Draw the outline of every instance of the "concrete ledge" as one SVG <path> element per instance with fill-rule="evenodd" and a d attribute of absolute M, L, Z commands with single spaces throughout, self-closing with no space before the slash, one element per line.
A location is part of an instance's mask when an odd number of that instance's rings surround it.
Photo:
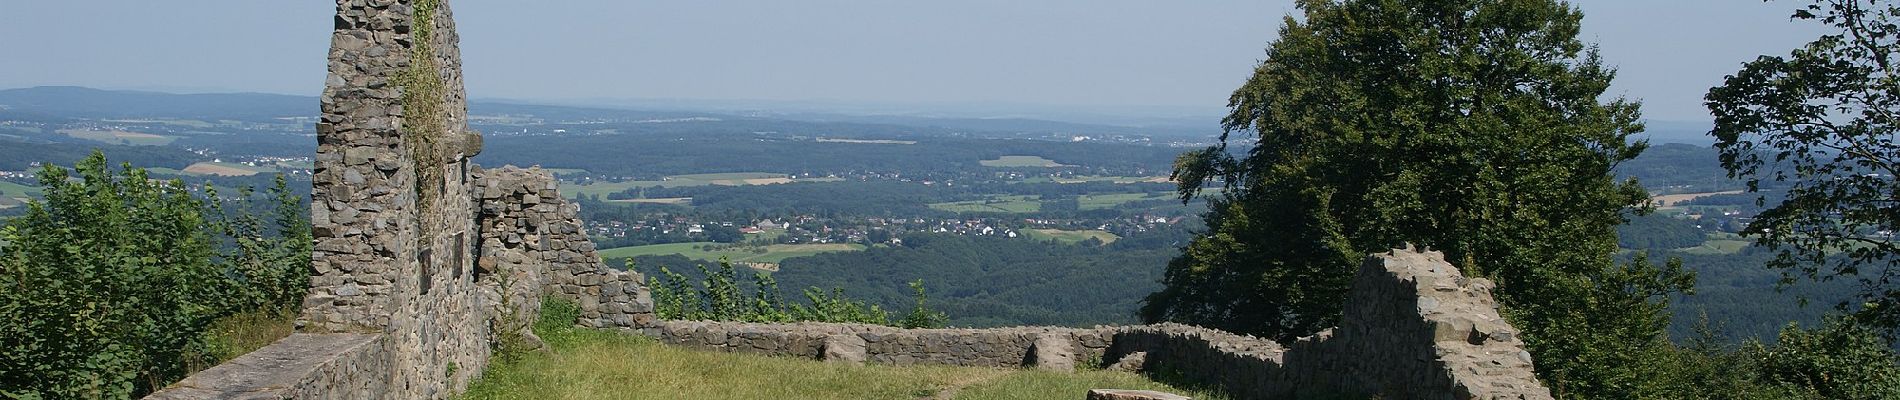
<path fill-rule="evenodd" d="M 179 399 L 377 399 L 386 392 L 388 361 L 383 352 L 383 334 L 300 334 L 292 335 L 263 348 L 193 375 L 145 398 L 162 400 Z"/>

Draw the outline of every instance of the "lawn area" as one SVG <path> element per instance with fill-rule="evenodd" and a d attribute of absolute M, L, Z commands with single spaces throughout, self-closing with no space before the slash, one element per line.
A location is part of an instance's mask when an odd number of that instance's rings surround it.
<path fill-rule="evenodd" d="M 909 366 L 851 365 L 801 359 L 694 350 L 663 345 L 650 338 L 602 330 L 565 327 L 551 328 L 540 322 L 535 331 L 552 348 L 550 352 L 525 354 L 514 359 L 497 359 L 461 398 L 471 400 L 554 399 L 570 400 L 621 399 L 899 399 L 938 398 L 976 400 L 1082 398 L 1089 388 L 1112 388 L 1159 390 L 1192 396 L 1197 399 L 1221 399 L 1218 395 L 1179 390 L 1130 373 L 1090 371 L 1068 374 L 1007 369 L 939 366 Z"/>
<path fill-rule="evenodd" d="M 1045 168 L 1062 167 L 1069 166 L 1038 156 L 1002 156 L 998 159 L 994 160 L 981 160 L 980 164 L 987 167 L 1040 167 Z"/>
<path fill-rule="evenodd" d="M 777 263 L 789 258 L 802 257 L 831 252 L 861 251 L 867 247 L 860 244 L 778 244 L 767 246 L 750 246 L 730 247 L 726 244 L 707 242 L 695 242 L 612 248 L 598 251 L 602 258 L 627 258 L 639 256 L 677 254 L 694 260 L 716 261 L 723 257 L 735 263 L 749 262 L 754 263 Z M 705 246 L 716 246 L 714 250 L 705 250 Z"/>
<path fill-rule="evenodd" d="M 1074 244 L 1092 238 L 1096 238 L 1104 244 L 1112 243 L 1121 237 L 1109 232 L 1097 230 L 1088 230 L 1074 231 L 1054 229 L 1028 229 L 1023 232 L 1029 237 L 1036 240 L 1054 240 L 1064 243 Z"/>
<path fill-rule="evenodd" d="M 97 141 L 102 143 L 144 146 L 160 146 L 169 144 L 177 138 L 145 133 L 120 131 L 86 130 L 70 129 L 57 132 L 74 138 Z"/>

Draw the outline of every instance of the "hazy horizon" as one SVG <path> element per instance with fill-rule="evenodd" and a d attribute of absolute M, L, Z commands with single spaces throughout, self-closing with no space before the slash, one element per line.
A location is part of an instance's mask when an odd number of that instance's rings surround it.
<path fill-rule="evenodd" d="M 581 0 L 523 6 L 492 0 L 455 1 L 471 98 L 550 104 L 768 104 L 812 106 L 794 111 L 955 112 L 1038 115 L 1051 112 L 1172 116 L 1219 115 L 1229 93 L 1246 78 L 1292 8 L 1290 1 L 1161 3 L 1106 1 L 892 3 L 834 0 L 788 3 L 755 0 L 678 3 Z M 35 38 L 0 42 L 0 52 L 27 61 L 0 64 L 0 88 L 61 85 L 172 92 L 247 92 L 312 95 L 320 91 L 334 3 L 203 0 L 194 7 L 128 0 L 87 2 L 17 2 L 0 5 L 0 36 Z M 1578 2 L 1586 15 L 1583 40 L 1600 44 L 1606 62 L 1621 69 L 1611 93 L 1644 101 L 1646 116 L 1654 120 L 1707 120 L 1700 96 L 1724 76 L 1759 54 L 1782 54 L 1815 36 L 1815 29 L 1786 19 L 1793 3 L 1696 0 L 1665 3 L 1617 0 Z M 93 20 L 80 30 L 47 14 L 84 14 Z"/>

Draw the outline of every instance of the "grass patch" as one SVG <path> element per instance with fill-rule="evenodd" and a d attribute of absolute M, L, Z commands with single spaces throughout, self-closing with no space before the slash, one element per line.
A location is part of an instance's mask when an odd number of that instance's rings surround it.
<path fill-rule="evenodd" d="M 610 331 L 576 328 L 572 324 L 579 311 L 570 303 L 551 301 L 544 304 L 543 319 L 535 324 L 535 332 L 549 345 L 549 351 L 497 358 L 460 399 L 473 400 L 553 399 L 570 400 L 619 399 L 917 399 L 955 390 L 954 400 L 1080 398 L 1087 389 L 1108 387 L 1159 390 L 1188 394 L 1196 398 L 1221 399 L 1216 395 L 1177 390 L 1133 374 L 1097 371 L 1065 374 L 1009 369 L 939 366 L 848 365 L 803 359 L 693 350 L 662 345 L 653 339 Z"/>
<path fill-rule="evenodd" d="M 824 253 L 858 251 L 864 250 L 866 246 L 859 244 L 778 244 L 766 246 L 742 246 L 732 247 L 728 244 L 705 242 L 694 242 L 625 247 L 600 250 L 599 255 L 604 258 L 627 258 L 639 256 L 664 255 L 677 254 L 691 259 L 707 261 L 716 261 L 723 257 L 733 262 L 777 263 L 789 258 L 809 256 Z"/>
<path fill-rule="evenodd" d="M 232 315 L 216 321 L 205 331 L 206 347 L 203 352 L 213 360 L 208 365 L 194 365 L 189 368 L 193 371 L 199 371 L 260 349 L 295 332 L 296 313 L 270 310 L 259 310 Z"/>
<path fill-rule="evenodd" d="M 1038 167 L 1045 168 L 1064 167 L 1069 166 L 1038 156 L 1002 156 L 995 160 L 981 160 L 980 164 L 987 167 Z"/>
<path fill-rule="evenodd" d="M 1081 242 L 1091 238 L 1099 239 L 1103 244 L 1113 243 L 1121 237 L 1109 232 L 1098 230 L 1088 230 L 1074 231 L 1054 229 L 1028 229 L 1023 232 L 1031 238 L 1037 240 L 1053 240 L 1067 244 L 1072 244 Z"/>
<path fill-rule="evenodd" d="M 1106 371 L 1081 371 L 1070 374 L 1030 370 L 1012 372 L 1004 377 L 962 389 L 955 398 L 959 400 L 1035 400 L 1055 398 L 1084 398 L 1089 389 L 1122 389 L 1153 390 L 1178 394 L 1197 399 L 1222 399 L 1227 398 L 1219 393 L 1211 393 L 1180 389 L 1156 382 L 1138 374 Z"/>
<path fill-rule="evenodd" d="M 89 130 L 70 129 L 57 131 L 60 133 L 75 138 L 95 141 L 104 143 L 143 146 L 166 146 L 177 139 L 173 137 L 144 133 L 121 131 Z"/>

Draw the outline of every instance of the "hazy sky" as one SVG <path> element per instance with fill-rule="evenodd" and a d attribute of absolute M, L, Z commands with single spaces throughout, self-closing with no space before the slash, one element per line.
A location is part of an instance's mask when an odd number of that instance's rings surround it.
<path fill-rule="evenodd" d="M 955 1 L 777 0 L 632 1 L 626 0 L 454 0 L 471 97 L 552 100 L 631 98 L 826 100 L 854 102 L 1013 103 L 1097 107 L 1156 106 L 1220 113 L 1228 94 L 1247 77 L 1286 14 L 1294 12 L 1290 1 L 962 0 Z M 0 88 L 55 85 L 196 92 L 233 90 L 316 95 L 321 90 L 334 3 L 314 0 L 0 0 Z M 1614 92 L 1643 100 L 1649 118 L 1683 120 L 1707 119 L 1700 98 L 1708 88 L 1758 54 L 1782 54 L 1817 35 L 1815 27 L 1789 22 L 1785 16 L 1798 2 L 1739 0 L 1577 0 L 1586 13 L 1584 39 L 1600 43 L 1606 60 L 1622 69 Z"/>

